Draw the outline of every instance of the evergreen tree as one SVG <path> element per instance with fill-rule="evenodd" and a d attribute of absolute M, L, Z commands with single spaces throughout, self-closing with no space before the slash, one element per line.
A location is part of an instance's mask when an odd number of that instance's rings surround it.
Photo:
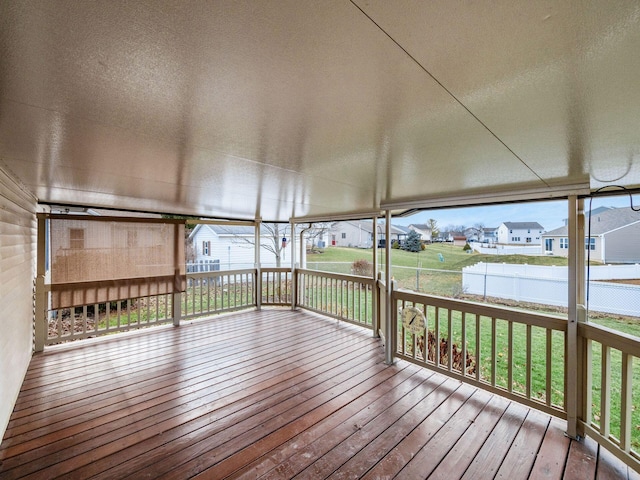
<path fill-rule="evenodd" d="M 404 249 L 411 252 L 421 252 L 422 246 L 420 235 L 415 231 L 411 230 L 408 234 L 404 245 Z"/>

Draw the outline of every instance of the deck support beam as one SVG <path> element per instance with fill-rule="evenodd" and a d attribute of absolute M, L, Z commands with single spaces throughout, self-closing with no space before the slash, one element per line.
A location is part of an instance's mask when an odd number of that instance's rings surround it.
<path fill-rule="evenodd" d="M 291 293 L 292 291 L 291 300 L 291 307 L 294 311 L 297 307 L 297 286 L 296 263 L 296 237 L 295 232 L 296 224 L 293 220 L 291 223 L 291 276 L 292 280 Z"/>
<path fill-rule="evenodd" d="M 44 346 L 46 340 L 48 324 L 47 317 L 47 294 L 45 290 L 46 261 L 47 229 L 47 220 L 44 214 L 37 215 L 37 249 L 35 289 L 34 338 L 34 348 L 35 352 L 43 352 Z"/>
<path fill-rule="evenodd" d="M 568 225 L 569 245 L 568 268 L 568 319 L 566 369 L 566 384 L 567 436 L 575 440 L 585 435 L 579 423 L 579 419 L 583 417 L 584 380 L 583 376 L 588 370 L 588 366 L 584 365 L 585 353 L 583 342 L 578 335 L 578 324 L 586 321 L 585 251 L 584 206 L 584 200 L 573 195 L 568 197 Z"/>
<path fill-rule="evenodd" d="M 378 233 L 378 217 L 374 215 L 372 218 L 372 240 L 373 244 L 372 273 L 373 278 L 376 283 L 372 289 L 372 329 L 374 338 L 379 338 L 380 320 L 380 312 L 378 311 L 380 303 L 379 300 L 379 289 L 377 284 L 378 274 L 378 244 L 379 240 Z"/>
<path fill-rule="evenodd" d="M 255 297 L 254 299 L 257 310 L 261 310 L 262 292 L 262 284 L 261 261 L 260 253 L 261 249 L 261 239 L 260 235 L 261 227 L 261 218 L 257 218 L 255 224 L 255 231 L 254 236 L 255 240 L 254 245 L 254 263 L 256 272 L 254 293 Z"/>
<path fill-rule="evenodd" d="M 394 328 L 392 315 L 393 309 L 391 294 L 392 294 L 392 282 L 390 237 L 391 239 L 391 211 L 386 209 L 385 216 L 385 250 L 386 254 L 385 263 L 385 312 L 385 362 L 390 365 L 394 363 L 393 352 L 395 345 L 393 332 Z"/>

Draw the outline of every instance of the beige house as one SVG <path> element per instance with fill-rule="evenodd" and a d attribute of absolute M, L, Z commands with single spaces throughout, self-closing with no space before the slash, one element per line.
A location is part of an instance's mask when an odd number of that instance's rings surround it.
<path fill-rule="evenodd" d="M 634 211 L 629 208 L 612 208 L 593 215 L 585 228 L 585 246 L 591 260 L 606 263 L 640 263 L 640 213 Z M 544 253 L 551 255 L 568 256 L 569 248 L 568 227 L 564 226 L 542 234 Z M 587 232 L 590 224 L 590 233 Z"/>

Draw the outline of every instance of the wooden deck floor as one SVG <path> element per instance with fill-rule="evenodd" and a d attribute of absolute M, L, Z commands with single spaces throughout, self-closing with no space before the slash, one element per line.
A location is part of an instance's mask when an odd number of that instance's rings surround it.
<path fill-rule="evenodd" d="M 524 478 L 640 478 L 591 441 L 573 443 L 563 436 L 564 422 L 402 361 L 393 366 L 384 365 L 383 349 L 370 333 L 317 315 L 281 310 L 239 313 L 177 327 L 165 327 L 52 349 L 33 358 L 0 451 L 0 478 L 194 478 L 402 478 L 506 478 L 513 480 Z"/>

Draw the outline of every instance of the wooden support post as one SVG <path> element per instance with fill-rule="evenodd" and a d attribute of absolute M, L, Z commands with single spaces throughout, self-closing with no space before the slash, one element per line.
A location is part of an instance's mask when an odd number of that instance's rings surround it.
<path fill-rule="evenodd" d="M 185 262 L 184 253 L 184 245 L 185 241 L 183 231 L 178 224 L 174 224 L 174 260 L 175 284 L 175 289 L 178 290 L 178 279 L 181 275 L 180 274 Z M 172 298 L 172 311 L 173 325 L 177 327 L 180 326 L 182 311 L 182 293 L 178 291 L 174 291 Z"/>
<path fill-rule="evenodd" d="M 261 311 L 262 297 L 262 289 L 263 287 L 262 282 L 261 259 L 260 255 L 261 253 L 261 219 L 257 218 L 255 225 L 254 260 L 256 273 L 255 284 L 255 293 L 254 291 L 256 309 Z"/>
<path fill-rule="evenodd" d="M 375 282 L 372 288 L 372 325 L 373 335 L 375 338 L 379 338 L 380 319 L 379 304 L 379 291 L 377 282 L 378 276 L 378 243 L 379 239 L 377 234 L 378 220 L 377 215 L 372 218 L 373 229 L 372 227 L 373 243 L 373 260 L 372 276 Z"/>
<path fill-rule="evenodd" d="M 47 294 L 45 290 L 46 261 L 47 229 L 47 217 L 43 214 L 38 214 L 37 219 L 37 248 L 35 290 L 34 335 L 34 348 L 35 352 L 43 352 L 48 329 L 47 306 Z"/>
<path fill-rule="evenodd" d="M 296 259 L 296 246 L 295 223 L 291 221 L 291 269 L 292 283 L 291 306 L 292 310 L 295 310 L 297 307 L 297 284 Z"/>
<path fill-rule="evenodd" d="M 386 254 L 385 263 L 385 281 L 386 285 L 385 318 L 385 362 L 390 365 L 394 363 L 393 352 L 395 346 L 393 332 L 394 329 L 392 312 L 394 307 L 392 304 L 392 293 L 393 287 L 392 283 L 391 260 L 391 244 L 390 240 L 391 232 L 391 212 L 387 209 L 385 217 L 385 250 Z"/>
<path fill-rule="evenodd" d="M 565 401 L 567 413 L 567 436 L 576 439 L 584 435 L 578 421 L 582 417 L 584 410 L 583 400 L 586 396 L 583 390 L 585 384 L 584 376 L 590 369 L 590 365 L 583 364 L 586 360 L 584 342 L 578 335 L 578 324 L 586 321 L 585 257 L 584 216 L 584 201 L 573 195 L 568 198 L 568 231 L 569 237 L 568 278 L 568 319 L 566 369 L 566 396 Z"/>
<path fill-rule="evenodd" d="M 180 326 L 182 311 L 182 292 L 175 292 L 172 296 L 172 311 L 173 325 L 177 327 Z"/>

